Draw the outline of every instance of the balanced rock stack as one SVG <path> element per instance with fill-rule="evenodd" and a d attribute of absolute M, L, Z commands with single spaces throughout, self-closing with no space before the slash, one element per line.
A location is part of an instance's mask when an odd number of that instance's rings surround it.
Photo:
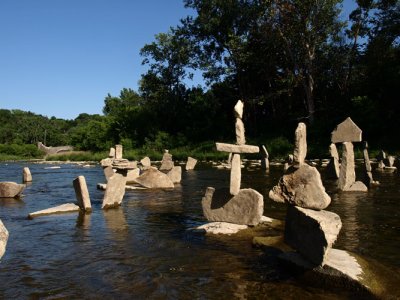
<path fill-rule="evenodd" d="M 353 146 L 352 142 L 362 142 L 362 132 L 360 128 L 350 119 L 352 118 L 347 118 L 346 120 L 339 124 L 336 128 L 332 133 L 331 138 L 332 143 L 342 143 L 342 161 L 340 169 L 338 185 L 339 189 L 343 191 L 367 191 L 368 189 L 365 184 L 360 181 L 356 181 L 354 154 Z"/>
<path fill-rule="evenodd" d="M 313 265 L 322 266 L 325 262 L 331 248 L 337 237 L 342 225 L 340 218 L 337 214 L 323 210 L 330 204 L 331 198 L 326 192 L 321 180 L 321 176 L 316 168 L 306 164 L 305 159 L 307 150 L 306 133 L 306 127 L 304 123 L 300 123 L 296 129 L 295 138 L 294 164 L 287 171 L 276 186 L 269 192 L 269 196 L 273 201 L 280 202 L 284 202 L 289 204 L 286 217 L 285 234 L 284 239 L 287 244 L 298 251 L 302 256 Z"/>
<path fill-rule="evenodd" d="M 241 162 L 240 153 L 259 153 L 259 146 L 245 145 L 245 132 L 244 125 L 242 120 L 244 103 L 239 100 L 234 108 L 236 120 L 235 126 L 236 136 L 236 144 L 215 143 L 218 151 L 233 153 L 230 178 L 230 185 L 229 192 L 224 189 L 220 189 L 216 190 L 209 186 L 202 200 L 202 206 L 204 215 L 208 221 L 221 222 L 225 222 L 243 225 L 256 225 L 260 222 L 263 212 L 263 195 L 252 189 L 241 189 Z"/>

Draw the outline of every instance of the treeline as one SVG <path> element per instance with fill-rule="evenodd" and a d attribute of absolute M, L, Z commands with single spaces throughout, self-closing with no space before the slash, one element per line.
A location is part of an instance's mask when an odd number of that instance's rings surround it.
<path fill-rule="evenodd" d="M 74 120 L 50 119 L 27 112 L 0 110 L 0 143 L 20 142 L 29 143 L 46 140 L 47 145 L 69 144 L 83 150 L 104 150 L 116 143 L 121 143 L 127 148 L 163 149 L 201 143 L 205 141 L 235 141 L 233 107 L 239 98 L 245 102 L 244 122 L 249 143 L 266 143 L 272 139 L 284 145 L 291 141 L 296 124 L 301 121 L 308 123 L 308 136 L 310 144 L 327 150 L 330 140 L 330 132 L 349 115 L 358 124 L 372 147 L 399 150 L 400 141 L 393 136 L 394 129 L 400 127 L 398 92 L 400 84 L 400 3 L 392 0 L 358 0 L 356 9 L 348 16 L 341 17 L 341 0 L 279 0 L 265 1 L 251 0 L 184 0 L 185 5 L 195 13 L 181 19 L 180 24 L 167 32 L 156 35 L 154 42 L 143 46 L 141 54 L 148 71 L 142 74 L 138 92 L 125 87 L 118 96 L 107 95 L 104 101 L 103 116 L 82 114 Z M 205 85 L 194 85 L 192 79 L 202 74 Z"/>

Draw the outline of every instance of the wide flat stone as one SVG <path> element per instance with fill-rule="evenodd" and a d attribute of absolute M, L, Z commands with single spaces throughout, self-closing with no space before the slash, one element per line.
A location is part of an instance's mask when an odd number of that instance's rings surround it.
<path fill-rule="evenodd" d="M 247 229 L 249 227 L 246 225 L 242 225 L 224 222 L 212 222 L 197 227 L 191 230 L 207 233 L 205 234 L 221 234 L 228 235 L 235 234 L 241 230 Z"/>
<path fill-rule="evenodd" d="M 80 207 L 77 205 L 73 203 L 66 203 L 68 204 L 63 204 L 58 206 L 46 209 L 31 213 L 27 216 L 30 218 L 32 218 L 40 216 L 55 214 L 67 213 L 72 212 L 76 212 L 80 210 Z"/>
<path fill-rule="evenodd" d="M 223 143 L 216 143 L 216 147 L 218 151 L 232 153 L 236 153 L 238 154 L 243 153 L 259 153 L 259 148 L 258 146 L 248 145 L 238 145 Z"/>
<path fill-rule="evenodd" d="M 347 118 L 347 119 L 338 125 L 331 135 L 331 142 L 333 143 L 354 142 L 361 142 L 362 140 L 362 130 L 352 121 L 350 117 Z"/>
<path fill-rule="evenodd" d="M 271 189 L 269 193 L 269 198 L 276 202 L 283 202 L 305 208 L 320 210 L 324 209 L 330 204 L 331 200 L 330 196 L 325 191 L 325 189 L 322 183 L 321 177 L 317 169 L 306 164 L 305 164 L 297 168 L 291 167 L 287 170 L 285 175 L 279 180 L 278 184 Z"/>
<path fill-rule="evenodd" d="M 149 168 L 149 169 L 145 171 L 138 177 L 137 177 L 135 181 L 139 184 L 147 188 L 174 188 L 174 185 L 170 178 L 165 174 L 154 168 Z"/>
<path fill-rule="evenodd" d="M 398 287 L 400 280 L 400 275 L 392 270 L 376 262 L 347 251 L 336 249 L 331 249 L 328 256 L 326 258 L 325 265 L 316 267 L 299 254 L 295 252 L 286 252 L 279 255 L 279 258 L 284 261 L 287 265 L 291 265 L 300 271 L 300 280 L 305 284 L 310 283 L 311 285 L 326 289 L 332 288 L 334 290 L 339 289 L 354 293 L 357 299 L 400 299 L 400 290 Z"/>
<path fill-rule="evenodd" d="M 188 170 L 193 170 L 195 167 L 197 163 L 197 160 L 191 157 L 188 157 L 185 169 Z"/>
<path fill-rule="evenodd" d="M 4 254 L 6 250 L 7 240 L 8 242 L 9 233 L 8 231 L 1 220 L 0 221 L 0 260 Z"/>
<path fill-rule="evenodd" d="M 0 182 L 0 198 L 14 198 L 20 196 L 20 195 L 25 187 L 25 185 L 23 184 L 18 184 L 14 182 Z"/>
<path fill-rule="evenodd" d="M 290 246 L 295 249 L 308 260 L 308 261 L 316 266 L 322 266 L 325 264 L 327 256 L 333 244 L 336 240 L 342 226 L 340 218 L 337 214 L 323 210 L 319 211 L 292 206 L 289 206 L 287 211 L 285 229 L 285 242 Z"/>
<path fill-rule="evenodd" d="M 231 223 L 245 225 L 255 225 L 259 224 L 263 214 L 264 207 L 263 196 L 253 189 L 241 189 L 236 196 L 232 197 L 227 189 L 220 189 L 216 190 L 212 187 L 208 187 L 202 201 L 203 214 L 208 221 L 226 222 Z"/>

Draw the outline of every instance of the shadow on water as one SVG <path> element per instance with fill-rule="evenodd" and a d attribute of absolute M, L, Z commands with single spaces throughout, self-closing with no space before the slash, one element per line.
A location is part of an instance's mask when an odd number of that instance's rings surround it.
<path fill-rule="evenodd" d="M 0 180 L 10 180 L 20 182 L 23 166 L 29 166 L 33 177 L 33 183 L 25 189 L 23 200 L 7 199 L 0 200 L 0 216 L 10 233 L 7 251 L 0 264 L 0 281 L 3 287 L 0 291 L 0 298 L 96 298 L 101 297 L 119 299 L 275 299 L 323 299 L 352 298 L 340 291 L 330 292 L 304 285 L 293 277 L 276 259 L 276 248 L 263 251 L 253 247 L 251 242 L 254 235 L 276 235 L 277 231 L 271 229 L 234 236 L 206 236 L 187 230 L 205 222 L 202 212 L 201 201 L 207 187 L 228 188 L 230 171 L 211 168 L 207 165 L 201 165 L 193 171 L 183 172 L 182 182 L 172 190 L 146 190 L 126 192 L 122 206 L 116 209 L 102 210 L 101 205 L 104 192 L 96 189 L 96 183 L 105 181 L 101 167 L 85 168 L 74 165 L 61 165 L 61 169 L 45 169 L 46 165 L 16 163 L 7 165 L 0 165 Z M 332 196 L 332 203 L 328 209 L 341 215 L 343 226 L 336 247 L 355 252 L 399 268 L 399 239 L 400 219 L 398 211 L 400 181 L 398 173 L 389 174 L 381 173 L 374 177 L 382 182 L 381 186 L 366 193 L 337 193 L 334 181 L 326 181 L 327 192 Z M 256 188 L 265 198 L 264 215 L 283 220 L 286 213 L 286 206 L 268 199 L 268 192 L 278 181 L 283 172 L 283 166 L 272 166 L 268 173 L 257 167 L 246 167 L 242 172 L 242 188 Z M 26 218 L 30 212 L 69 202 L 76 202 L 71 180 L 80 175 L 85 175 L 92 204 L 92 214 L 70 214 L 35 218 L 31 221 Z"/>

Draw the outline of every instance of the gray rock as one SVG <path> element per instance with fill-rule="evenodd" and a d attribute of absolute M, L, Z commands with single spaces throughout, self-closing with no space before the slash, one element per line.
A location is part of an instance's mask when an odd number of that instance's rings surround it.
<path fill-rule="evenodd" d="M 241 230 L 247 229 L 248 227 L 247 225 L 243 225 L 235 224 L 224 222 L 212 222 L 197 227 L 191 230 L 196 231 L 203 232 L 207 234 L 221 234 L 228 235 L 235 234 Z"/>
<path fill-rule="evenodd" d="M 241 165 L 240 154 L 233 154 L 231 164 L 230 183 L 230 194 L 232 195 L 236 195 L 239 193 L 241 182 Z"/>
<path fill-rule="evenodd" d="M 136 169 L 128 170 L 127 174 L 126 183 L 127 184 L 137 183 L 136 182 L 136 178 L 140 176 L 140 169 L 138 168 L 134 168 Z"/>
<path fill-rule="evenodd" d="M 329 163 L 328 162 L 326 173 L 328 178 L 338 179 L 340 174 L 340 170 L 339 157 L 337 149 L 335 144 L 333 143 L 331 143 L 329 150 L 331 157 Z"/>
<path fill-rule="evenodd" d="M 355 181 L 351 186 L 346 189 L 346 191 L 351 192 L 367 192 L 368 190 L 368 188 L 363 182 L 359 181 Z"/>
<path fill-rule="evenodd" d="M 180 166 L 174 166 L 167 174 L 167 175 L 173 183 L 179 183 L 181 182 L 182 174 L 182 167 Z"/>
<path fill-rule="evenodd" d="M 114 170 L 111 165 L 109 166 L 103 168 L 103 169 L 106 180 L 108 181 L 110 177 L 114 175 L 115 171 L 114 173 Z"/>
<path fill-rule="evenodd" d="M 216 143 L 217 152 L 218 151 L 232 153 L 239 153 L 237 154 L 244 153 L 259 153 L 259 148 L 258 146 L 248 145 L 238 145 L 222 143 Z"/>
<path fill-rule="evenodd" d="M 73 184 L 77 200 L 78 200 L 78 204 L 81 209 L 87 212 L 91 212 L 91 203 L 89 194 L 85 178 L 84 176 L 78 176 L 77 178 L 73 180 Z"/>
<path fill-rule="evenodd" d="M 280 202 L 284 202 L 306 208 L 321 210 L 325 208 L 330 204 L 331 198 L 325 191 L 325 189 L 322 183 L 321 177 L 317 169 L 306 164 L 304 164 L 298 168 L 292 167 L 288 169 L 286 173 L 279 181 L 278 185 L 274 186 L 269 192 L 269 196 L 273 201 Z"/>
<path fill-rule="evenodd" d="M 347 118 L 347 119 L 338 125 L 331 135 L 331 139 L 332 143 L 357 142 L 361 142 L 362 140 L 362 132 L 360 128 L 352 121 L 350 117 Z"/>
<path fill-rule="evenodd" d="M 109 153 L 108 157 L 112 159 L 115 158 L 116 151 L 115 148 L 111 147 L 109 151 Z"/>
<path fill-rule="evenodd" d="M 197 163 L 197 160 L 191 157 L 188 157 L 188 158 L 185 169 L 188 170 L 193 170 L 195 167 Z"/>
<path fill-rule="evenodd" d="M 243 189 L 235 196 L 231 198 L 227 189 L 220 189 L 216 190 L 209 186 L 206 191 L 205 195 L 202 199 L 202 206 L 204 215 L 208 221 L 217 222 L 225 222 L 244 225 L 255 225 L 259 224 L 263 214 L 264 207 L 263 196 L 253 189 Z"/>
<path fill-rule="evenodd" d="M 350 189 L 350 188 L 354 183 L 356 178 L 355 175 L 355 168 L 354 157 L 353 144 L 350 142 L 344 142 L 343 144 L 342 161 L 340 169 L 339 179 L 338 184 L 338 188 L 343 191 L 346 191 Z"/>
<path fill-rule="evenodd" d="M 242 119 L 243 115 L 244 103 L 240 100 L 239 99 L 234 108 L 235 117 L 238 118 Z"/>
<path fill-rule="evenodd" d="M 4 225 L 0 219 L 0 260 L 4 254 L 6 250 L 7 240 L 8 242 L 9 233 L 5 226 Z"/>
<path fill-rule="evenodd" d="M 106 209 L 115 207 L 119 206 L 122 202 L 125 193 L 126 177 L 126 171 L 117 171 L 114 175 L 109 178 L 106 188 L 105 193 L 103 198 L 102 209 Z"/>
<path fill-rule="evenodd" d="M 322 266 L 324 265 L 330 249 L 336 240 L 342 226 L 340 218 L 337 214 L 323 210 L 319 211 L 292 206 L 289 206 L 287 211 L 285 229 L 285 242 L 290 246 L 295 249 L 309 261 L 316 266 Z"/>
<path fill-rule="evenodd" d="M 150 166 L 151 168 L 151 162 L 149 157 L 145 157 L 141 160 L 140 161 L 140 162 L 144 168 L 145 169 L 149 168 Z"/>
<path fill-rule="evenodd" d="M 243 121 L 240 118 L 236 118 L 235 128 L 236 136 L 236 143 L 239 145 L 243 145 L 246 143 L 245 136 L 245 130 Z"/>
<path fill-rule="evenodd" d="M 12 198 L 19 197 L 25 187 L 25 185 L 23 184 L 18 184 L 14 182 L 0 182 L 0 198 Z"/>
<path fill-rule="evenodd" d="M 306 128 L 306 125 L 303 123 L 299 123 L 297 128 L 295 132 L 295 147 L 293 156 L 294 162 L 297 165 L 303 165 L 304 163 L 307 152 Z"/>
<path fill-rule="evenodd" d="M 170 170 L 174 167 L 174 163 L 172 159 L 172 155 L 170 153 L 166 152 L 163 154 L 162 163 L 160 167 L 160 170 Z"/>
<path fill-rule="evenodd" d="M 32 182 L 32 176 L 29 168 L 28 167 L 24 167 L 23 170 L 23 180 L 24 184 L 26 182 Z"/>
<path fill-rule="evenodd" d="M 154 168 L 150 168 L 142 173 L 136 180 L 137 183 L 147 188 L 174 188 L 174 185 L 170 178 L 165 174 L 161 172 Z"/>
<path fill-rule="evenodd" d="M 46 209 L 31 213 L 27 216 L 30 218 L 32 218 L 40 216 L 55 214 L 67 213 L 71 212 L 75 212 L 80 211 L 80 207 L 78 205 L 71 203 L 66 203 L 68 204 L 63 204 L 58 206 Z"/>
<path fill-rule="evenodd" d="M 121 145 L 115 145 L 115 159 L 122 159 L 123 157 L 123 146 Z"/>
<path fill-rule="evenodd" d="M 107 159 L 102 159 L 100 162 L 101 166 L 104 168 L 110 166 L 112 166 L 113 162 L 113 159 L 109 158 L 105 158 Z"/>

